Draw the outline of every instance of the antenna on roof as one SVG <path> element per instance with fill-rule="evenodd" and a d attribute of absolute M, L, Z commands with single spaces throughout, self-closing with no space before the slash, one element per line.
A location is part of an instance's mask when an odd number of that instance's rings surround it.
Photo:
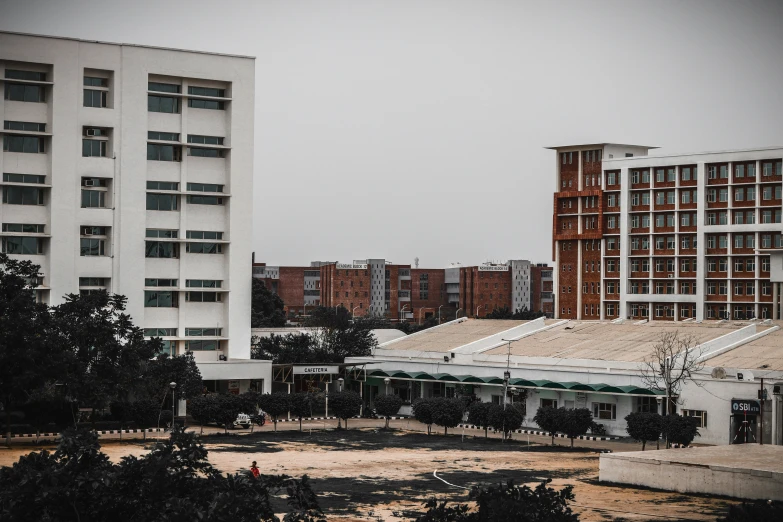
<path fill-rule="evenodd" d="M 415 257 L 414 261 L 415 265 L 415 269 L 416 267 L 418 270 L 419 264 L 419 257 Z"/>

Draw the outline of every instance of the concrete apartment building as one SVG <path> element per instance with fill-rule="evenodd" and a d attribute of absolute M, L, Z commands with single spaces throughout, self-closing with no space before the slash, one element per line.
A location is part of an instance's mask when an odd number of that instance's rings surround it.
<path fill-rule="evenodd" d="M 264 280 L 268 288 L 279 295 L 285 304 L 289 317 L 307 313 L 307 308 L 317 306 L 334 307 L 343 306 L 357 316 L 373 315 L 387 315 L 392 321 L 403 320 L 419 322 L 424 319 L 441 314 L 444 320 L 456 316 L 484 317 L 495 309 L 507 307 L 511 310 L 543 310 L 551 315 L 553 308 L 552 283 L 552 269 L 544 264 L 536 264 L 523 260 L 513 260 L 506 263 L 490 263 L 470 267 L 456 266 L 444 269 L 415 268 L 410 265 L 398 265 L 382 259 L 367 259 L 344 263 L 315 261 L 309 266 L 268 266 L 262 263 L 253 263 L 253 276 Z"/>
<path fill-rule="evenodd" d="M 678 320 L 780 318 L 781 283 L 783 279 L 782 166 L 783 147 L 706 153 L 646 156 L 650 147 L 610 144 L 600 144 L 552 148 L 557 151 L 557 184 L 554 198 L 553 255 L 555 262 L 555 317 L 575 319 L 633 319 Z"/>
<path fill-rule="evenodd" d="M 3 125 L 1 230 L 3 251 L 18 259 L 27 259 L 41 266 L 42 277 L 36 290 L 40 300 L 57 306 L 65 294 L 103 290 L 127 296 L 129 316 L 150 335 L 162 337 L 170 354 L 193 353 L 207 384 L 217 389 L 271 386 L 260 382 L 270 370 L 264 362 L 250 362 L 250 268 L 252 227 L 253 127 L 255 64 L 253 58 L 159 48 L 0 32 L 0 80 L 5 94 L 0 106 Z"/>

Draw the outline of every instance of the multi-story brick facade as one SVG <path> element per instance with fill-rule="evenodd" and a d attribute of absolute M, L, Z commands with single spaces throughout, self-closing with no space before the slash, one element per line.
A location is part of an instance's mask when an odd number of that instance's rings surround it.
<path fill-rule="evenodd" d="M 541 264 L 534 267 L 529 261 L 511 261 L 501 264 L 443 269 L 413 268 L 409 265 L 400 265 L 389 263 L 382 259 L 369 259 L 346 264 L 331 262 L 313 262 L 310 267 L 274 267 L 259 263 L 254 264 L 253 273 L 255 277 L 264 279 L 267 287 L 283 299 L 287 316 L 294 317 L 305 314 L 310 306 L 344 307 L 357 317 L 371 314 L 387 316 L 393 321 L 410 320 L 417 322 L 439 314 L 444 319 L 456 316 L 485 316 L 493 310 L 504 307 L 514 311 L 523 309 L 552 312 L 552 288 L 551 269 Z"/>
<path fill-rule="evenodd" d="M 558 317 L 583 319 L 650 318 L 661 320 L 780 318 L 780 284 L 783 279 L 775 273 L 775 262 L 783 262 L 783 196 L 783 174 L 781 170 L 783 149 L 777 148 L 666 156 L 647 156 L 647 147 L 603 144 L 558 148 L 558 184 L 554 200 L 553 241 L 555 264 L 555 312 Z"/>

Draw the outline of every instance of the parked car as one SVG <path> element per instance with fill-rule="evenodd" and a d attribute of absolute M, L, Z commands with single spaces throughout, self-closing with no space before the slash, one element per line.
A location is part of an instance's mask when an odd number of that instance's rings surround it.
<path fill-rule="evenodd" d="M 233 423 L 231 427 L 237 429 L 249 429 L 252 423 L 262 427 L 265 424 L 266 414 L 260 409 L 258 415 L 249 415 L 244 413 L 240 413 L 237 418 Z"/>

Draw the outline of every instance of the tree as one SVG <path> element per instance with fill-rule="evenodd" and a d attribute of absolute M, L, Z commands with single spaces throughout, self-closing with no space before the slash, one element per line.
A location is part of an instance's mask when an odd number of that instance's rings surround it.
<path fill-rule="evenodd" d="M 50 318 L 47 305 L 36 302 L 34 287 L 40 275 L 39 271 L 40 267 L 29 262 L 11 259 L 6 254 L 0 253 L 0 397 L 5 415 L 6 444 L 10 444 L 11 409 L 27 401 L 34 390 L 55 379 L 55 369 L 60 366 L 60 353 L 48 342 L 50 333 Z"/>
<path fill-rule="evenodd" d="M 359 415 L 363 404 L 363 400 L 359 394 L 350 390 L 346 390 L 337 393 L 329 395 L 329 405 L 337 418 L 345 421 L 346 430 L 348 426 L 348 419 Z"/>
<path fill-rule="evenodd" d="M 574 500 L 573 487 L 567 486 L 558 491 L 548 486 L 552 479 L 548 479 L 532 489 L 527 486 L 516 486 L 511 479 L 505 484 L 495 486 L 475 487 L 471 490 L 470 497 L 476 504 L 476 509 L 472 512 L 467 505 L 448 506 L 447 502 L 439 503 L 434 499 L 429 500 L 424 506 L 430 509 L 423 515 L 417 518 L 418 522 L 578 522 L 579 516 L 571 511 L 568 502 Z"/>
<path fill-rule="evenodd" d="M 412 410 L 414 418 L 419 422 L 425 424 L 427 428 L 428 435 L 431 434 L 431 429 L 433 422 L 433 399 L 429 398 L 418 398 L 412 404 Z"/>
<path fill-rule="evenodd" d="M 287 414 L 290 409 L 291 402 L 290 397 L 287 393 L 280 392 L 276 392 L 271 394 L 265 394 L 260 396 L 260 404 L 262 409 L 267 413 L 274 424 L 275 432 L 278 420 L 280 416 Z"/>
<path fill-rule="evenodd" d="M 323 402 L 323 397 L 320 393 L 310 392 L 299 392 L 292 395 L 290 399 L 290 408 L 291 414 L 298 418 L 300 433 L 302 430 L 302 419 L 305 417 L 311 416 L 314 409 L 319 407 Z"/>
<path fill-rule="evenodd" d="M 662 429 L 662 417 L 658 413 L 638 412 L 633 412 L 625 417 L 626 425 L 626 430 L 629 436 L 639 443 L 640 441 L 644 452 L 647 441 L 658 441 L 660 437 Z"/>
<path fill-rule="evenodd" d="M 549 432 L 552 438 L 552 445 L 554 445 L 554 439 L 556 432 L 560 430 L 560 417 L 557 409 L 549 407 L 540 407 L 537 411 L 533 419 L 539 427 L 545 431 Z"/>
<path fill-rule="evenodd" d="M 217 401 L 215 393 L 190 399 L 188 403 L 188 412 L 201 426 L 200 434 L 203 435 L 203 425 L 214 421 L 217 416 Z"/>
<path fill-rule="evenodd" d="M 560 408 L 559 415 L 559 430 L 566 434 L 571 441 L 571 447 L 573 447 L 575 438 L 586 434 L 591 427 L 593 422 L 590 410 L 586 408 L 580 408 L 570 409 Z"/>
<path fill-rule="evenodd" d="M 665 391 L 666 397 L 663 415 L 673 411 L 672 405 L 677 402 L 677 398 L 684 384 L 689 381 L 701 387 L 699 381 L 693 379 L 693 375 L 703 369 L 705 363 L 700 359 L 704 351 L 692 334 L 681 334 L 677 331 L 662 331 L 651 352 L 645 359 L 640 370 L 640 376 L 645 385 L 653 390 Z"/>
<path fill-rule="evenodd" d="M 751 502 L 744 502 L 740 504 L 730 506 L 726 517 L 719 519 L 719 522 L 778 522 L 783 519 L 783 502 L 758 500 Z"/>
<path fill-rule="evenodd" d="M 488 429 L 490 426 L 489 415 L 494 406 L 498 406 L 491 403 L 475 402 L 468 407 L 468 417 L 467 422 L 472 425 L 478 426 L 485 430 L 485 439 L 488 435 Z"/>
<path fill-rule="evenodd" d="M 21 409 L 24 414 L 25 421 L 36 429 L 36 444 L 42 429 L 51 423 L 54 423 L 56 431 L 69 424 L 72 418 L 71 408 L 71 404 L 62 397 L 57 396 L 53 385 L 48 385 L 33 391 L 28 401 L 21 405 Z"/>
<path fill-rule="evenodd" d="M 23 456 L 13 467 L 0 468 L 0 520 L 114 520 L 121 522 L 136 520 L 205 520 L 214 522 L 276 521 L 275 512 L 288 511 L 285 520 L 319 521 L 324 519 L 306 476 L 300 481 L 285 476 L 275 477 L 263 476 L 256 479 L 246 474 L 224 475 L 209 464 L 207 451 L 192 434 L 185 433 L 178 427 L 167 440 L 156 444 L 152 451 L 142 457 L 128 456 L 115 465 L 100 450 L 95 432 L 66 430 L 55 454 L 44 451 Z M 286 490 L 288 509 L 271 504 L 280 490 Z"/>
<path fill-rule="evenodd" d="M 432 414 L 432 422 L 437 425 L 444 427 L 444 434 L 448 434 L 448 428 L 456 427 L 463 420 L 463 404 L 459 399 L 453 398 L 447 398 L 442 397 L 433 399 Z"/>
<path fill-rule="evenodd" d="M 124 313 L 127 299 L 120 295 L 109 295 L 105 291 L 82 296 L 74 294 L 66 295 L 64 303 L 51 309 L 55 332 L 54 342 L 65 358 L 61 371 L 61 379 L 67 386 L 68 395 L 82 406 L 100 410 L 114 400 L 126 396 L 140 385 L 143 378 L 143 371 L 150 359 L 160 351 L 160 339 L 149 340 L 145 339 L 142 329 L 134 325 L 130 317 Z"/>
<path fill-rule="evenodd" d="M 238 395 L 221 393 L 219 394 L 213 394 L 216 402 L 216 413 L 215 420 L 219 425 L 224 427 L 225 434 L 227 434 L 229 427 L 232 427 L 239 414 L 243 412 L 245 405 Z"/>
<path fill-rule="evenodd" d="M 252 283 L 251 312 L 251 328 L 274 327 L 282 327 L 286 325 L 286 319 L 284 309 L 285 305 L 282 299 L 276 294 L 267 289 L 265 282 L 261 279 L 257 278 L 253 278 Z"/>
<path fill-rule="evenodd" d="M 188 400 L 203 395 L 204 387 L 200 372 L 196 364 L 193 354 L 188 353 L 174 357 L 164 353 L 159 355 L 154 359 L 146 362 L 144 366 L 142 383 L 134 392 L 134 396 L 144 396 L 162 401 L 164 395 L 170 394 L 170 382 L 176 382 L 176 398 L 182 400 Z"/>
<path fill-rule="evenodd" d="M 488 418 L 490 426 L 497 431 L 503 433 L 504 439 L 507 438 L 509 433 L 521 428 L 524 418 L 519 410 L 510 405 L 505 410 L 502 405 L 495 404 L 491 404 L 489 409 Z"/>
<path fill-rule="evenodd" d="M 530 311 L 525 307 L 518 309 L 512 313 L 510 309 L 505 306 L 501 308 L 496 308 L 484 317 L 487 319 L 503 319 L 507 320 L 511 319 L 516 320 L 533 320 L 540 317 L 544 317 L 545 313 L 542 311 L 536 312 Z"/>
<path fill-rule="evenodd" d="M 679 414 L 674 413 L 662 417 L 662 434 L 667 442 L 667 448 L 671 444 L 677 444 L 681 446 L 688 446 L 696 436 L 700 435 L 698 429 L 698 420 L 693 417 L 680 416 Z"/>
<path fill-rule="evenodd" d="M 147 429 L 153 426 L 159 426 L 161 415 L 160 406 L 157 401 L 150 399 L 141 399 L 130 403 L 130 417 L 143 431 L 143 437 L 145 441 Z"/>
<path fill-rule="evenodd" d="M 393 395 L 385 395 L 376 397 L 374 401 L 375 407 L 377 414 L 384 418 L 385 418 L 385 429 L 389 429 L 389 424 L 390 418 L 398 413 L 403 403 L 402 399 L 397 395 L 391 394 Z"/>

